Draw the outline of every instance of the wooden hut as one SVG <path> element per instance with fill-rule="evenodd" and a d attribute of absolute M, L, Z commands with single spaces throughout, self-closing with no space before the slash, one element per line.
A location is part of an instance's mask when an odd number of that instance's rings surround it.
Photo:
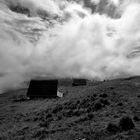
<path fill-rule="evenodd" d="M 44 98 L 57 97 L 57 90 L 58 80 L 42 80 L 38 79 L 40 80 L 31 80 L 29 86 L 27 93 L 27 97 L 32 98 L 38 98 L 42 97 Z"/>
<path fill-rule="evenodd" d="M 82 86 L 87 84 L 86 79 L 73 79 L 72 86 Z"/>

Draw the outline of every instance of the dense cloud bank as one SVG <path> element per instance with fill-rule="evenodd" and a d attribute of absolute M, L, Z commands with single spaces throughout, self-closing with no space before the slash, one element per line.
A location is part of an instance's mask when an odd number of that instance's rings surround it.
<path fill-rule="evenodd" d="M 3 90 L 19 86 L 25 81 L 27 81 L 35 77 L 58 78 L 67 78 L 78 77 L 90 79 L 104 79 L 120 77 L 130 75 L 128 76 L 139 75 L 140 73 L 140 60 L 139 49 L 140 43 L 140 5 L 138 0 L 133 1 L 129 0 L 122 1 L 116 0 L 105 0 L 77 1 L 77 2 L 61 0 L 42 0 L 38 1 L 32 0 L 0 0 L 0 58 L 0 89 Z"/>

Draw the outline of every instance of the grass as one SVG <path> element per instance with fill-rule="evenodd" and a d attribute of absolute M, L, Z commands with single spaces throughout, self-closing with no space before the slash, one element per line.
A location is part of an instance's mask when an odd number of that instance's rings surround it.
<path fill-rule="evenodd" d="M 26 89 L 11 91 L 5 94 L 1 95 L 0 100 L 0 106 L 1 104 L 0 113 L 0 138 L 2 139 L 23 140 L 21 139 L 34 140 L 47 140 L 45 139 L 54 140 L 78 140 L 82 139 L 91 140 L 112 140 L 116 139 L 129 140 L 139 140 L 140 134 L 140 122 L 138 117 L 140 116 L 140 101 L 139 97 L 140 89 L 135 83 L 136 81 L 138 84 L 138 80 L 131 78 L 133 79 L 122 79 L 114 80 L 110 81 L 100 82 L 94 85 L 92 81 L 90 84 L 89 82 L 87 86 L 71 87 L 71 83 L 70 80 L 60 82 L 59 86 L 59 90 L 63 91 L 67 91 L 67 95 L 62 98 L 46 99 L 26 100 Z M 133 121 L 135 125 L 134 129 L 124 132 L 118 131 L 116 126 L 112 131 L 117 130 L 114 134 L 107 131 L 112 129 L 110 128 L 109 124 L 118 124 L 120 120 L 123 116 L 129 116 Z"/>

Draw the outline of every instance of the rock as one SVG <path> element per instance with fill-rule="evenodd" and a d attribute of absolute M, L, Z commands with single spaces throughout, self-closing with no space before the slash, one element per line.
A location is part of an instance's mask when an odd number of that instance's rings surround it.
<path fill-rule="evenodd" d="M 131 118 L 129 117 L 124 117 L 120 119 L 119 126 L 122 132 L 123 131 L 127 131 L 135 128 L 135 126 Z"/>
<path fill-rule="evenodd" d="M 57 91 L 57 96 L 61 98 L 64 96 L 64 93 Z"/>

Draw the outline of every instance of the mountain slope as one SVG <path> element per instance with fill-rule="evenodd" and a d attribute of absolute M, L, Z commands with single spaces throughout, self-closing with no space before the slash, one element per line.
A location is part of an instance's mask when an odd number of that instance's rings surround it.
<path fill-rule="evenodd" d="M 63 83 L 59 86 L 59 90 L 67 93 L 64 98 L 48 99 L 24 100 L 26 89 L 16 91 L 12 91 L 8 93 L 1 95 L 0 100 L 0 135 L 1 139 L 33 139 L 65 140 L 76 140 L 80 139 L 93 140 L 103 140 L 101 139 L 110 140 L 118 139 L 127 140 L 139 140 L 140 136 L 140 96 L 140 77 L 135 77 L 131 78 L 107 81 L 96 83 L 92 83 L 90 82 L 87 86 L 71 87 L 70 83 L 68 84 Z M 128 130 L 123 129 L 121 120 L 125 118 L 129 118 L 133 125 L 128 126 Z"/>

